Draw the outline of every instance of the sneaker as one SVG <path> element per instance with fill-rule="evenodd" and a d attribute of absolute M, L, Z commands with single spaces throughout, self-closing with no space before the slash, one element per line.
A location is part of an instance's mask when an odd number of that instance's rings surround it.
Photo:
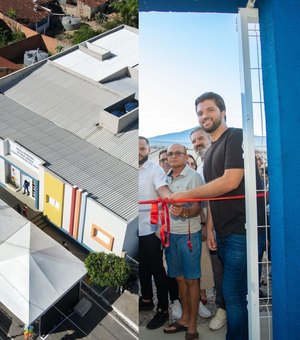
<path fill-rule="evenodd" d="M 162 309 L 158 308 L 156 313 L 152 319 L 146 326 L 149 329 L 156 329 L 164 325 L 169 319 L 169 315 L 168 311 L 163 311 Z"/>
<path fill-rule="evenodd" d="M 171 318 L 172 320 L 176 320 L 180 319 L 180 318 L 182 315 L 182 309 L 181 304 L 179 300 L 175 300 L 171 305 Z"/>
<path fill-rule="evenodd" d="M 222 309 L 223 308 L 218 308 L 216 313 L 214 317 L 211 319 L 209 327 L 212 330 L 217 330 L 221 328 L 227 323 L 226 310 Z"/>
<path fill-rule="evenodd" d="M 154 308 L 154 304 L 152 300 L 148 302 L 143 301 L 141 297 L 139 299 L 139 311 L 149 311 L 153 309 Z"/>
<path fill-rule="evenodd" d="M 198 310 L 198 314 L 203 318 L 206 318 L 204 319 L 211 317 L 211 313 L 204 304 L 200 301 Z"/>

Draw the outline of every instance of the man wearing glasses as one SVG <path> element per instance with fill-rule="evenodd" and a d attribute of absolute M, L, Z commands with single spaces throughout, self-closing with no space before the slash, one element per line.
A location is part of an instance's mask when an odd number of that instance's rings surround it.
<path fill-rule="evenodd" d="M 169 294 L 171 302 L 171 320 L 176 320 L 180 318 L 182 314 L 182 310 L 181 305 L 179 298 L 178 286 L 177 283 L 176 278 L 172 278 L 168 276 L 168 286 Z M 159 164 L 166 174 L 168 173 L 171 168 L 168 162 L 167 155 L 167 149 L 161 149 L 159 153 Z"/>
<path fill-rule="evenodd" d="M 165 173 L 168 173 L 169 169 L 170 171 L 170 166 L 168 162 L 167 155 L 167 149 L 162 149 L 159 153 L 159 163 L 161 167 L 162 167 Z"/>
<path fill-rule="evenodd" d="M 176 278 L 178 285 L 182 308 L 182 316 L 176 321 L 172 323 L 164 329 L 165 333 L 170 334 L 182 331 L 186 331 L 186 339 L 198 339 L 197 324 L 197 316 L 200 297 L 199 281 L 200 275 L 201 233 L 201 226 L 199 216 L 201 208 L 199 203 L 190 203 L 180 204 L 172 203 L 170 207 L 171 218 L 170 229 L 170 246 L 164 249 L 168 268 L 168 275 Z M 172 144 L 167 151 L 168 162 L 171 168 L 167 176 L 167 181 L 169 189 L 174 192 L 192 189 L 201 186 L 203 182 L 199 173 L 192 169 L 186 164 L 188 157 L 185 146 L 178 144 Z"/>

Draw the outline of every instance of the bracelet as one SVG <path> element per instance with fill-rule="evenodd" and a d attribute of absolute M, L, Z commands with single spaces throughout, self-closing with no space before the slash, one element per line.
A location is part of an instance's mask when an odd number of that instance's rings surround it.
<path fill-rule="evenodd" d="M 187 208 L 183 208 L 182 210 L 181 217 L 186 218 L 186 219 L 190 217 L 189 209 Z"/>

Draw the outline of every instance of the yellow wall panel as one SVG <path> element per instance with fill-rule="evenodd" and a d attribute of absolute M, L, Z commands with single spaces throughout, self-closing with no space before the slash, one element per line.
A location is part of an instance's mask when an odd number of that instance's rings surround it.
<path fill-rule="evenodd" d="M 64 183 L 54 176 L 49 173 L 45 172 L 44 179 L 44 215 L 57 226 L 60 227 L 62 226 L 63 209 L 64 189 Z"/>

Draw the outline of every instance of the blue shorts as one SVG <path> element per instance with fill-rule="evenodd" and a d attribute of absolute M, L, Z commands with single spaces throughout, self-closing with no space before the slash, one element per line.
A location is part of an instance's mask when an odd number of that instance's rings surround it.
<path fill-rule="evenodd" d="M 201 235 L 201 231 L 191 234 L 192 250 L 190 250 L 187 244 L 188 240 L 188 234 L 170 234 L 170 246 L 167 248 L 165 248 L 165 255 L 167 263 L 169 277 L 180 277 L 182 276 L 186 279 L 199 279 L 201 275 L 200 268 L 201 244 L 202 246 Z"/>

